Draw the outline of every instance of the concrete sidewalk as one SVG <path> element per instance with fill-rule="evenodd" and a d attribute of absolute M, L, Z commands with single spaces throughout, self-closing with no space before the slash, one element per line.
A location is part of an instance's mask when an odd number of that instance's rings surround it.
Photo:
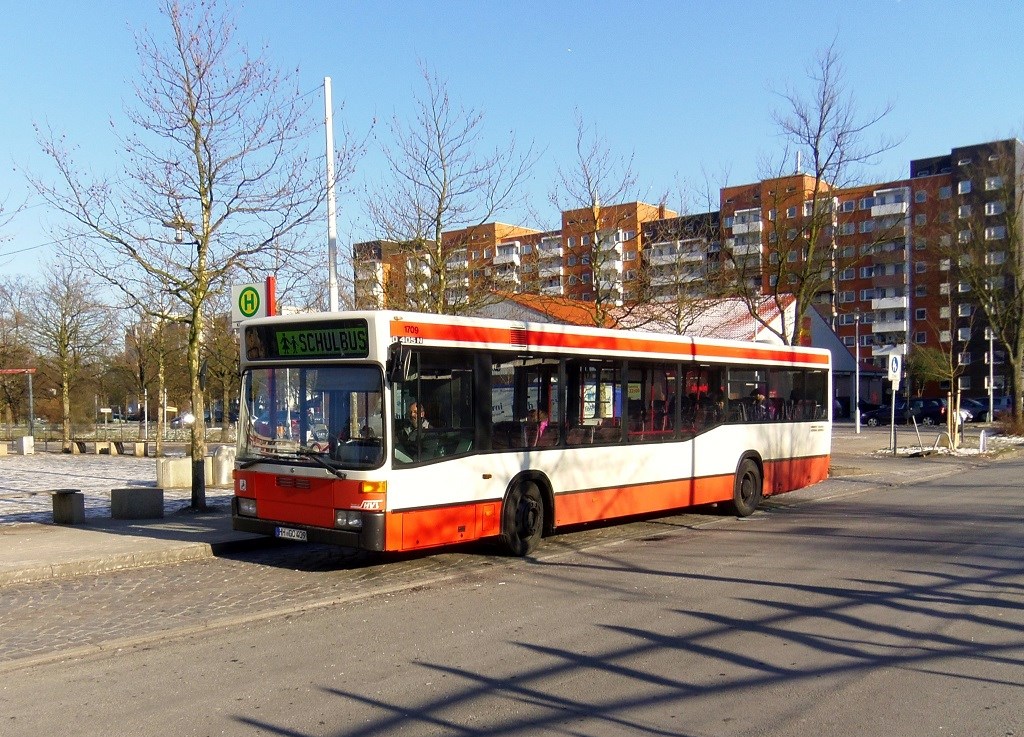
<path fill-rule="evenodd" d="M 231 489 L 207 488 L 206 499 L 210 512 L 196 513 L 188 510 L 192 493 L 187 489 L 164 489 L 164 519 L 116 520 L 110 516 L 110 490 L 117 487 L 156 487 L 156 459 L 127 456 L 75 456 L 56 453 L 39 453 L 28 456 L 0 456 L 0 585 L 58 577 L 199 559 L 270 542 L 266 537 L 231 530 L 230 509 Z M 85 502 L 85 525 L 53 525 L 51 489 L 70 488 L 82 491 Z"/>
<path fill-rule="evenodd" d="M 155 486 L 155 460 L 128 456 L 71 456 L 54 453 L 0 457 L 0 585 L 200 559 L 274 542 L 270 538 L 232 531 L 230 516 L 231 489 L 207 489 L 207 503 L 212 510 L 198 514 L 189 510 L 190 492 L 186 489 L 165 490 L 165 518 L 149 520 L 115 520 L 110 518 L 110 489 L 126 486 Z M 889 444 L 888 432 L 877 428 L 856 436 L 852 426 L 837 425 L 833 435 L 832 476 L 870 477 L 871 483 L 887 484 L 906 476 L 912 461 L 880 452 Z M 53 525 L 50 488 L 79 488 L 86 498 L 86 521 L 82 526 Z M 930 463 L 938 474 L 955 472 L 961 459 L 945 457 L 937 460 L 919 459 L 916 463 Z M 794 494 L 794 498 L 815 494 L 820 485 Z M 909 433 L 900 434 L 900 442 L 911 442 Z"/>

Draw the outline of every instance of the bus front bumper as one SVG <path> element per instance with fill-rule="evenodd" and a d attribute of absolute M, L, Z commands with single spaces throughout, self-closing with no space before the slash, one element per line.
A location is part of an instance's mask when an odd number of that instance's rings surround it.
<path fill-rule="evenodd" d="M 232 527 L 235 531 L 255 533 L 277 538 L 340 546 L 378 552 L 384 551 L 384 513 L 363 513 L 363 526 L 359 531 L 316 527 L 277 521 L 260 519 L 238 514 L 238 498 L 232 498 Z"/>

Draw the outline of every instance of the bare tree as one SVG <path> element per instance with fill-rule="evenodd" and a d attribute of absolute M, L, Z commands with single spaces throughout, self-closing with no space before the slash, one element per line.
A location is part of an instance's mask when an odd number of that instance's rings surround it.
<path fill-rule="evenodd" d="M 440 314 L 463 314 L 487 298 L 487 280 L 470 281 L 467 247 L 493 218 L 521 203 L 520 189 L 534 162 L 532 146 L 520 153 L 513 135 L 508 142 L 485 151 L 483 113 L 453 105 L 446 83 L 424 67 L 425 94 L 416 98 L 414 118 L 408 123 L 396 116 L 390 126 L 393 143 L 384 150 L 389 166 L 386 181 L 367 194 L 365 206 L 382 245 L 404 256 L 405 272 L 402 307 Z M 375 286 L 384 288 L 380 275 Z"/>
<path fill-rule="evenodd" d="M 891 106 L 863 116 L 846 84 L 837 49 L 832 45 L 819 54 L 808 70 L 809 94 L 793 88 L 778 93 L 783 103 L 773 118 L 786 145 L 778 162 L 764 166 L 767 197 L 752 197 L 744 214 L 750 217 L 744 226 L 767 220 L 768 228 L 747 228 L 728 239 L 723 249 L 729 268 L 729 277 L 754 318 L 786 343 L 796 344 L 804 340 L 805 317 L 820 294 L 833 301 L 836 269 L 836 191 L 852 186 L 866 165 L 873 163 L 881 153 L 894 147 L 896 142 L 883 138 L 868 140 L 873 130 L 891 112 Z M 779 327 L 771 325 L 758 308 L 766 295 L 772 297 L 783 319 Z M 902 220 L 885 221 L 874 233 L 875 243 L 892 237 L 903 225 Z M 795 316 L 787 322 L 785 304 L 795 297 Z M 793 174 L 793 160 L 800 162 Z"/>
<path fill-rule="evenodd" d="M 81 380 L 93 377 L 110 346 L 112 337 L 112 323 L 110 309 L 98 299 L 96 286 L 79 270 L 66 262 L 56 262 L 49 267 L 44 280 L 35 287 L 28 300 L 33 318 L 29 325 L 29 332 L 43 360 L 45 370 L 59 389 L 61 402 L 62 446 L 65 452 L 71 452 L 72 432 L 72 394 L 81 388 Z"/>
<path fill-rule="evenodd" d="M 178 321 L 189 328 L 187 359 L 193 413 L 201 418 L 204 410 L 200 374 L 208 299 L 225 289 L 243 266 L 250 274 L 268 261 L 268 253 L 310 222 L 325 197 L 321 167 L 313 163 L 308 149 L 313 121 L 310 100 L 294 87 L 293 75 L 281 74 L 268 63 L 264 54 L 254 55 L 235 40 L 235 24 L 216 1 L 192 5 L 164 0 L 161 7 L 172 31 L 166 44 L 147 33 L 138 38 L 138 53 L 144 70 L 136 88 L 138 105 L 127 112 L 133 128 L 119 139 L 125 159 L 122 175 L 109 180 L 95 179 L 79 169 L 60 137 L 40 132 L 40 142 L 56 167 L 56 182 L 33 177 L 35 188 L 52 207 L 69 217 L 70 229 L 89 235 L 91 245 L 66 255 L 103 278 L 129 301 L 161 321 Z M 205 509 L 204 457 L 206 446 L 203 422 L 196 422 L 191 431 L 192 509 Z M 173 301 L 170 311 L 143 301 L 146 283 L 153 278 Z"/>
<path fill-rule="evenodd" d="M 640 205 L 632 154 L 626 156 L 615 154 L 604 139 L 588 128 L 581 115 L 577 112 L 574 158 L 570 166 L 558 168 L 555 187 L 549 195 L 550 203 L 563 213 L 563 238 L 568 241 L 567 254 L 579 264 L 576 273 L 570 270 L 570 278 L 590 279 L 594 325 L 604 326 L 618 314 L 626 303 L 636 304 L 636 296 L 627 284 L 637 289 L 640 267 L 639 245 L 642 237 L 638 231 L 639 219 L 635 210 L 629 203 Z"/>

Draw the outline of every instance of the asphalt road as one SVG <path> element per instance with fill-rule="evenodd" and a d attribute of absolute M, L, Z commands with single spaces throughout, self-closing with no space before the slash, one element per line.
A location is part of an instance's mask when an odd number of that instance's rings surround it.
<path fill-rule="evenodd" d="M 35 609 L 51 607 L 87 618 L 89 587 L 115 591 L 91 600 L 118 620 L 119 609 L 150 608 L 136 620 L 178 622 L 164 631 L 122 636 L 9 661 L 0 684 L 0 729 L 4 735 L 76 734 L 483 735 L 971 735 L 1024 735 L 1024 605 L 1022 460 L 967 465 L 941 479 L 910 472 L 893 483 L 828 481 L 825 492 L 779 502 L 745 520 L 691 515 L 549 539 L 538 559 L 510 560 L 472 549 L 383 565 L 333 558 L 327 551 L 299 561 L 305 570 L 286 570 L 281 561 L 234 560 L 172 567 L 156 581 L 139 576 L 139 595 L 124 595 L 128 579 L 106 576 L 23 589 L 5 589 L 3 598 L 36 595 Z M 11 621 L 0 620 L 6 643 Z"/>

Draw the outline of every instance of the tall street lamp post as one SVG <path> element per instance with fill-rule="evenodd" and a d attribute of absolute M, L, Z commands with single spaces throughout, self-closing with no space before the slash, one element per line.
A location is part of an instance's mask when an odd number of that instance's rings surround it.
<path fill-rule="evenodd" d="M 861 430 L 860 391 L 860 350 L 859 327 L 861 316 L 859 309 L 854 311 L 855 335 L 855 392 L 854 407 L 855 429 L 856 434 L 860 434 Z"/>

